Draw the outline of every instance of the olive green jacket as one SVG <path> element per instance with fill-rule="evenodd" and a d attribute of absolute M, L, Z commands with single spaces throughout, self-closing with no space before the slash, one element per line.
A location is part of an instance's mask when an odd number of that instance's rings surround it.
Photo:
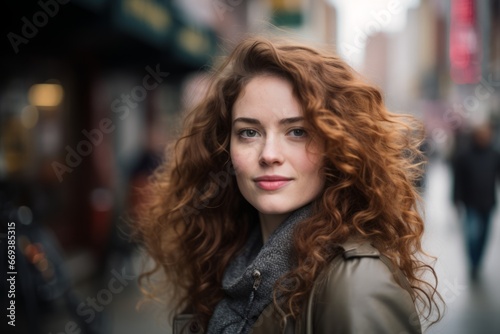
<path fill-rule="evenodd" d="M 399 269 L 395 268 L 388 259 L 368 243 L 349 242 L 342 245 L 344 251 L 342 255 L 335 257 L 329 265 L 317 279 L 301 316 L 298 320 L 285 320 L 283 328 L 274 314 L 274 304 L 269 305 L 260 315 L 251 330 L 252 334 L 267 334 L 271 333 L 296 334 L 384 334 L 392 333 L 399 334 L 421 333 L 421 327 L 418 315 L 412 297 L 413 293 L 406 279 Z M 173 334 L 181 334 L 202 333 L 202 330 L 192 315 L 182 314 L 174 317 Z"/>

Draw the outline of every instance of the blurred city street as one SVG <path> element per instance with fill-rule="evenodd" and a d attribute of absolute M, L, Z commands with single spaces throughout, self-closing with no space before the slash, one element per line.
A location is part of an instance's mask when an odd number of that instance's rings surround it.
<path fill-rule="evenodd" d="M 498 283 L 500 279 L 500 215 L 497 209 L 495 213 L 488 246 L 485 256 L 482 270 L 477 282 L 472 283 L 469 278 L 462 229 L 458 219 L 458 213 L 452 205 L 450 191 L 451 177 L 448 165 L 438 160 L 430 165 L 428 171 L 428 187 L 425 192 L 426 210 L 426 230 L 425 247 L 427 251 L 437 257 L 436 269 L 439 277 L 440 291 L 447 305 L 443 320 L 429 329 L 428 333 L 470 334 L 477 333 L 491 334 L 500 333 L 500 287 Z"/>
<path fill-rule="evenodd" d="M 471 281 L 462 224 L 465 208 L 453 206 L 451 161 L 470 148 L 476 127 L 487 124 L 493 131 L 491 150 L 500 150 L 500 0 L 69 0 L 7 1 L 0 12 L 2 23 L 0 63 L 0 238 L 0 305 L 4 311 L 15 298 L 17 309 L 17 328 L 0 326 L 0 333 L 59 334 L 74 333 L 87 334 L 170 333 L 165 309 L 172 306 L 164 299 L 165 307 L 147 302 L 139 311 L 136 307 L 142 296 L 137 283 L 143 261 L 130 222 L 142 222 L 137 210 L 147 199 L 141 192 L 155 168 L 171 158 L 165 149 L 179 136 L 183 117 L 203 98 L 218 62 L 243 38 L 252 34 L 301 40 L 333 50 L 362 77 L 381 90 L 387 110 L 399 114 L 410 114 L 422 123 L 426 137 L 421 149 L 429 158 L 423 190 L 426 229 L 423 242 L 425 251 L 435 256 L 440 291 L 447 305 L 443 320 L 428 329 L 429 334 L 500 334 L 500 208 L 495 209 L 484 261 L 477 281 Z M 13 229 L 16 234 L 16 297 L 7 297 L 7 249 L 3 240 Z M 479 175 L 484 173 L 479 159 L 468 159 L 479 165 Z"/>

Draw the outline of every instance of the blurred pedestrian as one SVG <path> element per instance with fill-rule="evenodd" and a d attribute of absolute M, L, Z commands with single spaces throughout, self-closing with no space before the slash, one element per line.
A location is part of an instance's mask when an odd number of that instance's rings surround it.
<path fill-rule="evenodd" d="M 352 69 L 335 54 L 292 42 L 275 42 L 256 36 L 242 41 L 213 75 L 213 81 L 204 98 L 193 110 L 186 121 L 183 135 L 176 144 L 172 159 L 158 170 L 153 187 L 156 199 L 144 212 L 139 226 L 147 249 L 178 294 L 179 300 L 173 333 L 401 333 L 422 333 L 416 304 L 426 306 L 426 311 L 432 310 L 437 300 L 435 285 L 422 279 L 421 273 L 435 271 L 421 260 L 421 241 L 424 225 L 418 209 L 419 194 L 414 185 L 421 172 L 418 161 L 420 138 L 414 137 L 415 123 L 386 110 L 380 90 L 361 81 Z"/>
<path fill-rule="evenodd" d="M 484 124 L 475 128 L 472 133 L 472 140 L 470 146 L 457 154 L 453 162 L 454 184 L 453 197 L 456 204 L 463 204 L 465 208 L 464 222 L 466 245 L 468 253 L 470 266 L 470 276 L 473 280 L 477 279 L 480 269 L 483 256 L 486 248 L 489 229 L 493 210 L 496 204 L 496 182 L 500 172 L 500 154 L 494 149 L 492 141 L 492 130 L 490 124 Z"/>

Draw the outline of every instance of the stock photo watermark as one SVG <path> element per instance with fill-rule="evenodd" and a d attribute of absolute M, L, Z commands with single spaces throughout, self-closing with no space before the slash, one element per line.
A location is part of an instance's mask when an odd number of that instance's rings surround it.
<path fill-rule="evenodd" d="M 467 290 L 467 285 L 461 284 L 458 282 L 456 278 L 455 278 L 453 282 L 447 279 L 444 280 L 444 287 L 440 292 L 446 304 L 449 304 L 455 302 L 460 295 Z"/>
<path fill-rule="evenodd" d="M 216 13 L 218 17 L 221 21 L 224 20 L 224 16 L 226 12 L 233 12 L 236 7 L 240 5 L 243 1 L 244 0 L 212 0 L 211 2 L 212 6 Z"/>
<path fill-rule="evenodd" d="M 136 275 L 131 275 L 126 273 L 123 267 L 120 273 L 116 269 L 111 270 L 111 275 L 113 276 L 108 282 L 106 287 L 98 291 L 95 297 L 88 297 L 77 306 L 76 313 L 79 317 L 84 318 L 84 322 L 88 324 L 92 323 L 96 318 L 97 313 L 104 311 L 106 307 L 111 303 L 116 295 L 124 291 L 124 290 L 130 283 L 136 279 Z M 75 321 L 69 321 L 65 324 L 63 332 L 49 332 L 49 334 L 71 334 L 81 333 L 82 330 Z"/>
<path fill-rule="evenodd" d="M 205 197 L 199 189 L 195 189 L 196 194 L 195 199 L 192 206 L 188 205 L 184 205 L 181 210 L 182 216 L 186 219 L 190 216 L 199 214 L 201 210 L 205 208 L 209 205 L 209 201 L 214 198 L 218 196 L 222 190 L 229 186 L 232 178 L 236 173 L 235 169 L 233 168 L 231 164 L 227 164 L 226 170 L 220 171 L 216 173 L 212 172 L 209 174 L 209 178 L 215 183 L 217 187 L 214 193 L 210 198 L 201 199 Z"/>
<path fill-rule="evenodd" d="M 475 85 L 473 94 L 470 94 L 463 98 L 460 103 L 454 103 L 451 107 L 447 109 L 443 116 L 444 123 L 454 131 L 464 124 L 464 120 L 470 118 L 473 114 L 473 113 L 479 109 L 480 105 L 492 97 L 495 93 L 498 87 L 500 87 L 500 81 L 494 81 L 492 76 L 490 73 L 488 80 L 481 76 L 479 83 Z M 449 136 L 446 130 L 442 127 L 437 127 L 431 131 L 430 137 L 431 137 L 434 143 L 439 144 L 446 142 Z M 430 147 L 431 153 L 436 147 Z"/>
<path fill-rule="evenodd" d="M 367 21 L 362 28 L 358 27 L 354 31 L 354 36 L 353 43 L 342 43 L 341 48 L 342 53 L 345 57 L 349 57 L 356 53 L 361 52 L 369 35 L 381 31 L 385 27 L 386 27 L 392 22 L 393 16 L 400 14 L 402 9 L 400 1 L 390 1 L 385 9 L 383 9 L 376 11 L 371 11 L 370 14 L 372 20 Z"/>
<path fill-rule="evenodd" d="M 64 163 L 55 160 L 50 164 L 59 181 L 62 182 L 65 173 L 70 173 L 82 163 L 84 157 L 88 156 L 93 152 L 94 148 L 102 143 L 105 135 L 111 133 L 116 129 L 116 125 L 111 118 L 104 117 L 100 120 L 98 128 L 94 128 L 89 131 L 85 129 L 81 132 L 86 139 L 80 140 L 74 148 L 68 145 L 65 148 L 66 154 Z M 148 92 L 158 87 L 169 74 L 169 72 L 162 72 L 158 63 L 155 68 L 153 68 L 147 65 L 145 69 L 147 73 L 143 78 L 142 85 L 134 86 L 128 94 L 123 93 L 111 103 L 111 110 L 120 120 L 124 120 L 130 114 L 130 110 L 137 108 L 138 104 L 147 98 Z"/>
<path fill-rule="evenodd" d="M 21 45 L 25 45 L 29 43 L 29 41 L 38 35 L 40 29 L 44 27 L 48 24 L 49 20 L 58 14 L 60 9 L 60 5 L 64 5 L 70 2 L 70 0 L 41 0 L 37 3 L 41 10 L 34 13 L 30 19 L 24 15 L 20 20 L 22 24 L 19 34 L 11 31 L 6 35 L 15 53 L 19 53 Z"/>
<path fill-rule="evenodd" d="M 7 270 L 6 274 L 7 288 L 7 301 L 8 299 L 7 308 L 7 322 L 9 326 L 16 327 L 16 279 L 17 275 L 16 264 L 16 224 L 13 222 L 7 222 L 7 232 L 6 236 L 1 237 L 5 237 L 7 241 Z"/>

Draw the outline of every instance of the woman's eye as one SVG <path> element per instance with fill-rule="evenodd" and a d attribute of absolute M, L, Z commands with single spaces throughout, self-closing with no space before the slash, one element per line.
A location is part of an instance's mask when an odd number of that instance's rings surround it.
<path fill-rule="evenodd" d="M 256 137 L 258 134 L 259 133 L 255 130 L 249 129 L 244 129 L 239 132 L 240 136 L 247 138 Z"/>
<path fill-rule="evenodd" d="M 302 137 L 306 136 L 306 131 L 303 129 L 294 129 L 290 131 L 289 134 L 295 137 Z"/>

